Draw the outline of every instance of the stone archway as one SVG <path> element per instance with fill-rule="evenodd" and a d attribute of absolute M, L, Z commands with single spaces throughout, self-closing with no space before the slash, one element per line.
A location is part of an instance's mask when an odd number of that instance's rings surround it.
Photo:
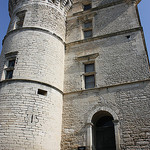
<path fill-rule="evenodd" d="M 101 107 L 101 108 L 94 109 L 90 114 L 87 121 L 87 149 L 90 150 L 98 150 L 100 149 L 96 149 L 96 142 L 94 141 L 95 139 L 94 140 L 95 135 L 94 130 L 93 132 L 95 126 L 98 121 L 102 123 L 102 122 L 107 124 L 107 122 L 111 121 L 111 125 L 110 126 L 112 125 L 113 130 L 109 129 L 112 131 L 112 137 L 114 136 L 115 145 L 114 148 L 116 150 L 120 150 L 120 145 L 119 138 L 120 140 L 119 131 L 119 123 L 117 114 L 112 110 L 109 108 L 105 107 Z M 102 117 L 107 117 L 105 118 Z"/>
<path fill-rule="evenodd" d="M 93 116 L 92 120 L 93 126 L 92 130 L 93 144 L 93 149 L 100 150 L 116 150 L 115 132 L 114 127 L 113 120 L 114 120 L 111 114 L 105 111 L 102 111 L 98 112 Z"/>

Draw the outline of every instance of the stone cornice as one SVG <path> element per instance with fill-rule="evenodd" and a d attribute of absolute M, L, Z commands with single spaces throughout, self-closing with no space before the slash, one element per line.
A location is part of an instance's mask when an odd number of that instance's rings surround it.
<path fill-rule="evenodd" d="M 65 91 L 64 94 L 64 95 L 75 94 L 86 92 L 94 91 L 98 90 L 96 91 L 100 90 L 105 89 L 109 90 L 113 88 L 115 88 L 119 90 L 122 88 L 120 87 L 123 87 L 131 85 L 130 89 L 131 88 L 135 88 L 133 87 L 138 88 L 137 84 L 141 84 L 150 83 L 150 78 L 148 78 L 146 79 L 140 80 L 128 82 L 121 83 L 109 85 L 104 86 L 100 87 L 98 87 L 87 89 L 72 91 L 68 91 L 70 92 Z M 129 87 L 128 88 L 129 90 Z"/>
<path fill-rule="evenodd" d="M 65 44 L 65 43 L 62 38 L 58 36 L 54 33 L 53 33 L 48 30 L 40 28 L 34 27 L 21 27 L 23 28 L 15 29 L 7 33 L 2 42 L 2 46 L 3 45 L 6 38 L 13 33 L 15 33 L 19 31 L 19 32 L 24 31 L 30 30 L 33 31 L 37 31 L 49 34 L 49 35 L 53 36 L 58 39 L 58 40 L 64 44 Z"/>
<path fill-rule="evenodd" d="M 51 88 L 52 88 L 62 94 L 63 94 L 63 91 L 54 86 L 53 85 L 38 81 L 34 80 L 24 79 L 9 79 L 1 81 L 0 82 L 0 87 L 5 84 L 7 84 L 19 82 L 24 83 L 22 82 L 27 83 L 32 83 L 39 84 L 50 87 Z"/>
<path fill-rule="evenodd" d="M 106 38 L 115 36 L 124 34 L 138 31 L 143 31 L 143 28 L 141 27 L 136 27 L 138 28 L 134 28 L 126 30 L 115 32 L 107 34 L 94 37 L 81 40 L 68 43 L 66 43 L 66 46 L 72 46 L 72 45 L 84 43 L 93 41 Z"/>

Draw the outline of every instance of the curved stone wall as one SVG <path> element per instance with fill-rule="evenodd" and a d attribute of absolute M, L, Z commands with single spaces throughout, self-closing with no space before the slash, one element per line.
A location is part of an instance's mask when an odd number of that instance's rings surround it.
<path fill-rule="evenodd" d="M 45 33 L 41 30 L 42 31 L 38 31 L 30 30 L 26 29 L 26 30 L 14 32 L 7 37 L 4 43 L 3 50 L 1 55 L 0 74 L 2 80 L 5 80 L 5 76 L 3 72 L 4 71 L 3 69 L 5 65 L 6 61 L 5 54 L 17 51 L 18 53 L 14 71 L 13 75 L 13 79 L 24 79 L 37 81 L 46 83 L 51 85 L 61 90 L 62 92 L 63 88 L 64 66 L 64 44 L 58 39 L 52 35 Z"/>
<path fill-rule="evenodd" d="M 64 69 L 64 55 L 65 47 L 64 49 L 65 29 L 65 19 L 64 12 L 67 7 L 72 2 L 66 0 L 62 1 L 56 0 L 54 5 L 52 1 L 26 0 L 9 0 L 9 7 L 11 20 L 7 34 L 4 39 L 2 52 L 0 58 L 0 131 L 0 149 L 15 150 L 60 150 L 62 119 L 63 92 Z M 57 9 L 61 5 L 56 5 L 56 2 L 60 3 L 65 6 Z M 10 77 L 6 76 L 11 72 L 13 72 Z"/>
<path fill-rule="evenodd" d="M 23 11 L 25 12 L 25 14 L 23 24 L 21 29 L 23 28 L 32 27 L 46 30 L 56 35 L 60 38 L 64 40 L 65 38 L 65 29 L 66 31 L 65 23 L 65 19 L 64 15 L 57 10 L 55 8 L 48 4 L 40 2 L 39 3 L 33 2 L 28 2 L 30 3 L 22 4 L 22 6 L 20 2 L 18 8 L 17 5 L 13 14 L 12 12 L 10 24 L 8 30 L 8 34 L 11 30 L 12 31 L 17 29 L 16 24 L 18 20 L 17 14 Z"/>
<path fill-rule="evenodd" d="M 0 142 L 0 149 L 3 150 L 5 149 L 10 150 L 51 150 L 59 150 L 60 148 L 61 135 L 62 115 L 62 94 L 58 91 L 48 86 L 32 82 L 18 81 L 14 80 L 9 82 L 4 82 L 0 84 Z M 43 89 L 47 91 L 47 95 L 38 94 L 38 89 Z"/>

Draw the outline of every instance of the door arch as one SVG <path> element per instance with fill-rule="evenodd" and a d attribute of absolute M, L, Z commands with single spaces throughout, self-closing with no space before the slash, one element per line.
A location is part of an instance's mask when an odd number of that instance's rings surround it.
<path fill-rule="evenodd" d="M 92 119 L 93 126 L 92 130 L 93 140 L 93 149 L 96 150 L 116 150 L 116 149 L 115 132 L 113 120 L 114 120 L 113 116 L 108 112 L 104 111 L 100 111 L 95 114 L 94 115 Z"/>

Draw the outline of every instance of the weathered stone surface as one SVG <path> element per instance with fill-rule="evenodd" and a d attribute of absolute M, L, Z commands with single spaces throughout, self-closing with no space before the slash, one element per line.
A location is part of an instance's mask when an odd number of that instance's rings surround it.
<path fill-rule="evenodd" d="M 73 5 L 68 13 L 67 18 L 65 16 L 72 3 L 72 0 L 10 0 L 9 8 L 11 20 L 6 37 L 4 39 L 2 52 L 0 58 L 0 150 L 76 150 L 81 146 L 85 146 L 87 150 L 95 150 L 96 144 L 94 135 L 96 122 L 103 116 L 108 116 L 113 118 L 114 138 L 116 146 L 116 150 L 150 150 L 150 79 L 149 64 L 143 38 L 143 32 L 138 17 L 136 5 L 140 0 L 74 0 Z M 85 64 L 94 63 L 95 67 L 93 72 L 95 79 L 95 87 L 90 89 L 85 89 Z M 8 61 L 15 58 L 15 65 L 13 69 L 13 75 L 11 79 L 5 80 L 6 72 L 10 69 Z M 84 27 L 84 23 L 89 21 L 93 23 L 90 28 L 93 37 L 84 39 L 84 31 L 89 29 Z M 24 11 L 24 18 L 22 26 L 17 27 L 20 19 L 18 13 Z M 92 8 L 83 12 L 84 5 L 91 4 Z"/>
<path fill-rule="evenodd" d="M 76 149 L 76 145 L 82 145 L 87 140 L 83 137 L 85 136 L 87 131 L 85 127 L 88 121 L 88 119 L 92 111 L 99 109 L 100 111 L 104 107 L 109 108 L 115 112 L 119 118 L 118 117 L 119 123 L 119 127 L 121 147 L 127 149 L 132 149 L 136 150 L 141 149 L 143 150 L 143 146 L 148 147 L 147 150 L 149 149 L 149 137 L 144 133 L 149 131 L 141 129 L 146 128 L 146 124 L 150 124 L 149 115 L 150 117 L 149 106 L 149 99 L 148 94 L 149 96 L 150 82 L 148 81 L 143 83 L 139 83 L 139 86 L 135 86 L 133 83 L 130 87 L 127 85 L 121 85 L 117 87 L 113 87 L 94 90 L 90 90 L 79 92 L 65 94 L 64 98 L 63 121 L 63 132 L 62 136 L 63 142 L 63 150 Z M 69 126 L 73 132 L 66 132 Z M 64 144 L 67 140 L 70 144 Z M 129 148 L 129 146 L 132 147 L 133 148 Z M 143 99 L 143 95 L 145 98 Z M 70 146 L 67 145 L 72 145 Z"/>
<path fill-rule="evenodd" d="M 1 68 L 0 75 L 3 81 L 5 79 L 5 75 L 3 73 L 3 66 L 5 65 L 6 61 L 5 54 L 11 52 L 18 51 L 17 59 L 17 63 L 15 64 L 15 68 L 13 76 L 14 79 L 25 79 L 34 80 L 46 83 L 54 86 L 60 89 L 61 90 L 63 90 L 64 65 L 64 44 L 55 37 L 46 33 L 43 33 L 42 31 L 24 30 L 26 31 L 19 32 L 12 34 L 10 34 L 6 39 L 3 48 L 1 59 Z M 56 66 L 55 61 L 57 61 L 57 65 Z M 56 79 L 59 78 L 59 80 Z"/>
<path fill-rule="evenodd" d="M 76 91 L 84 89 L 84 62 L 90 61 L 94 61 L 95 62 L 96 78 L 96 87 L 101 87 L 108 86 L 116 84 L 120 84 L 128 82 L 134 82 L 138 80 L 143 80 L 149 78 L 150 72 L 149 74 L 149 69 L 148 65 L 147 58 L 144 48 L 145 47 L 141 45 L 143 43 L 140 30 L 135 32 L 133 32 L 120 35 L 116 36 L 108 37 L 107 38 L 94 40 L 94 41 L 89 39 L 89 41 L 85 42 L 70 44 L 67 45 L 65 57 L 65 92 Z M 83 60 L 77 60 L 78 57 L 85 56 L 96 53 L 100 54 L 97 58 L 88 60 L 88 58 Z M 131 39 L 127 39 L 126 37 L 127 35 L 131 35 Z M 74 78 L 71 77 L 73 76 Z"/>
<path fill-rule="evenodd" d="M 66 39 L 67 43 L 65 55 L 65 72 L 64 93 L 65 91 L 64 99 L 63 118 L 62 141 L 62 150 L 75 150 L 77 147 L 86 145 L 88 150 L 94 149 L 94 140 L 91 147 L 88 144 L 88 125 L 92 120 L 93 115 L 97 112 L 104 111 L 109 112 L 118 120 L 117 127 L 115 130 L 117 150 L 150 150 L 149 138 L 150 110 L 149 104 L 150 96 L 149 94 L 150 84 L 149 76 L 150 78 L 149 66 L 143 40 L 142 32 L 138 18 L 137 12 L 135 7 L 135 3 L 130 3 L 131 1 L 111 1 L 92 0 L 92 10 L 83 11 L 83 5 L 91 2 L 87 1 L 76 1 L 71 10 L 69 11 L 67 19 L 67 34 Z M 84 69 L 84 64 L 88 62 L 95 62 L 95 84 L 96 88 L 94 89 L 85 90 Z M 94 38 L 91 38 L 84 40 L 83 34 L 84 24 L 88 20 L 93 20 L 93 28 L 92 30 Z M 67 132 L 69 131 L 75 131 L 73 132 Z M 94 55 L 97 57 L 92 57 Z"/>
<path fill-rule="evenodd" d="M 11 82 L 1 83 L 0 86 L 0 149 L 3 150 L 5 149 L 10 150 L 32 150 L 30 149 L 39 150 L 50 150 L 49 145 L 51 145 L 51 148 L 56 150 L 60 149 L 60 139 L 62 119 L 62 94 L 59 92 L 48 86 L 37 84 L 39 83 L 16 81 L 9 81 Z M 47 96 L 37 94 L 38 89 L 43 89 L 47 91 Z"/>

